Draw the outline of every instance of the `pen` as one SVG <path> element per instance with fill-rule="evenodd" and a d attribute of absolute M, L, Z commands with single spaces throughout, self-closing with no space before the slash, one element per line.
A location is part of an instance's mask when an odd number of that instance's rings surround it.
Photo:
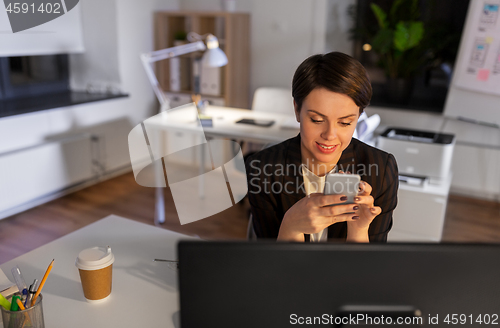
<path fill-rule="evenodd" d="M 174 260 L 158 259 L 153 259 L 153 261 L 158 262 L 167 262 L 172 263 L 176 263 L 179 261 Z"/>
<path fill-rule="evenodd" d="M 170 269 L 177 270 L 179 269 L 179 261 L 175 260 L 157 259 L 152 260 L 155 262 L 167 262 L 167 264 Z"/>
<path fill-rule="evenodd" d="M 43 277 L 39 287 L 31 302 L 31 306 L 34 306 L 35 303 L 37 298 L 40 293 L 51 270 L 54 262 L 54 258 L 49 265 Z"/>
<path fill-rule="evenodd" d="M 30 305 L 31 300 L 32 296 L 36 293 L 36 286 L 38 282 L 37 278 L 36 280 L 35 278 L 34 281 L 32 285 L 30 285 L 28 292 L 28 294 L 25 303 L 25 307 L 29 307 Z"/>

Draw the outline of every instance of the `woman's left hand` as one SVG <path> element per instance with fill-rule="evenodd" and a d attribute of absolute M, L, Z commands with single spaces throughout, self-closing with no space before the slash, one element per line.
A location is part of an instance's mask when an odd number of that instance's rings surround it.
<path fill-rule="evenodd" d="M 374 206 L 374 198 L 371 196 L 372 188 L 366 181 L 360 181 L 360 190 L 357 197 L 355 197 L 355 203 L 358 204 L 359 208 L 356 213 L 359 217 L 359 219 L 353 221 L 347 222 L 348 229 L 347 236 L 347 242 L 369 242 L 368 231 L 370 225 L 374 218 L 382 212 L 381 208 L 377 206 Z"/>

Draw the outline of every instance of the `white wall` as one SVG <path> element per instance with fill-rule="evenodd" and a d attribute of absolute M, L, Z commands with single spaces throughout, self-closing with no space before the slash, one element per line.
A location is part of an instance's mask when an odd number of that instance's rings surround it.
<path fill-rule="evenodd" d="M 119 67 L 122 78 L 122 83 L 123 91 L 131 95 L 127 111 L 128 116 L 132 119 L 133 125 L 137 124 L 145 118 L 154 115 L 158 109 L 157 104 L 158 103 L 140 60 L 139 57 L 140 53 L 149 52 L 154 50 L 154 40 L 153 15 L 155 11 L 164 10 L 179 10 L 179 0 L 117 0 L 117 18 L 119 38 L 118 41 L 119 63 Z"/>
<path fill-rule="evenodd" d="M 349 37 L 349 30 L 354 24 L 351 16 L 347 14 L 349 7 L 355 5 L 356 1 L 354 0 L 335 0 L 331 1 L 327 1 L 326 38 L 324 53 L 327 53 L 333 51 L 337 51 L 352 55 L 353 51 L 353 42 Z"/>
<path fill-rule="evenodd" d="M 79 6 L 82 14 L 83 38 L 86 52 L 70 56 L 70 83 L 72 90 L 86 90 L 88 84 L 101 85 L 104 87 L 109 84 L 116 85 L 119 89 L 121 80 L 118 64 L 118 49 L 117 45 L 118 41 L 117 20 L 117 8 L 115 0 L 102 1 L 98 0 L 88 0 L 80 2 Z"/>
<path fill-rule="evenodd" d="M 71 84 L 74 89 L 85 90 L 89 83 L 98 88 L 104 89 L 109 85 L 113 86 L 130 95 L 129 100 L 126 107 L 120 109 L 117 115 L 129 117 L 132 123 L 137 123 L 147 117 L 152 115 L 157 108 L 157 102 L 139 58 L 140 53 L 152 51 L 154 46 L 153 15 L 156 10 L 179 10 L 179 0 L 143 0 L 139 1 L 131 0 L 87 0 L 82 2 L 83 27 L 85 46 L 87 50 L 84 54 L 71 56 Z"/>
<path fill-rule="evenodd" d="M 331 6 L 328 2 L 341 4 L 344 0 L 329 1 L 325 0 L 236 0 L 236 11 L 251 13 L 251 52 L 250 89 L 251 96 L 257 87 L 266 86 L 291 88 L 291 81 L 296 68 L 308 56 L 325 51 L 326 29 L 327 14 Z M 180 4 L 182 10 L 206 10 L 217 11 L 222 9 L 221 0 L 181 0 Z"/>

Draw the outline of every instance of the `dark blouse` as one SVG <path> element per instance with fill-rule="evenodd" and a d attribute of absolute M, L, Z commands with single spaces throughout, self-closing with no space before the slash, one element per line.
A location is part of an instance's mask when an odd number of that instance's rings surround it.
<path fill-rule="evenodd" d="M 302 198 L 306 196 L 301 169 L 301 139 L 299 135 L 274 146 L 265 149 L 247 158 L 246 167 L 248 186 L 248 197 L 250 202 L 253 219 L 253 227 L 258 238 L 277 238 L 282 220 L 286 211 Z M 371 185 L 375 206 L 381 207 L 382 213 L 375 218 L 369 228 L 369 238 L 371 242 L 386 242 L 388 233 L 392 226 L 392 214 L 397 204 L 398 180 L 398 171 L 396 161 L 393 155 L 373 147 L 353 138 L 348 146 L 343 152 L 337 164 L 338 170 L 359 174 L 362 180 Z M 328 240 L 345 240 L 347 235 L 347 222 L 341 222 L 331 225 L 328 229 Z M 307 241 L 310 235 L 305 235 Z"/>

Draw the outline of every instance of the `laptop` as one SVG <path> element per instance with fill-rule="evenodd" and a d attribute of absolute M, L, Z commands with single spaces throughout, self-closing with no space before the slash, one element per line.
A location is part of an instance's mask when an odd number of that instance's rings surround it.
<path fill-rule="evenodd" d="M 314 243 L 238 242 L 211 242 L 183 241 L 178 244 L 179 262 L 180 316 L 182 328 L 217 327 L 239 328 L 308 326 L 339 327 L 398 326 L 398 317 L 404 327 L 450 327 L 453 322 L 461 326 L 476 327 L 500 322 L 500 245 L 410 244 L 348 244 Z M 363 319 L 358 321 L 346 320 L 353 317 Z"/>

